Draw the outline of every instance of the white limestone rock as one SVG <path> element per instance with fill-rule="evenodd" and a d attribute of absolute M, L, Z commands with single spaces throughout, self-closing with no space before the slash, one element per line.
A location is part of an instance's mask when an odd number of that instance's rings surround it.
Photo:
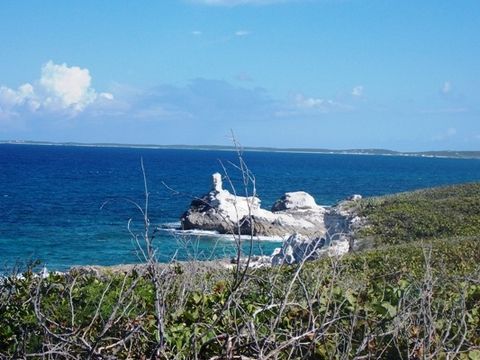
<path fill-rule="evenodd" d="M 212 175 L 212 190 L 201 198 L 192 201 L 190 208 L 181 216 L 182 229 L 187 230 L 197 229 L 202 230 L 212 230 L 221 233 L 232 233 L 238 230 L 237 223 L 240 223 L 240 232 L 245 235 L 266 236 L 277 236 L 281 238 L 286 238 L 292 234 L 297 233 L 310 237 L 321 236 L 325 233 L 324 214 L 326 209 L 317 205 L 312 196 L 303 191 L 287 193 L 274 205 L 274 211 L 269 211 L 261 208 L 260 198 L 235 196 L 228 191 L 222 188 L 222 178 L 218 172 Z"/>
<path fill-rule="evenodd" d="M 223 191 L 222 190 L 223 187 L 222 182 L 222 177 L 220 173 L 215 173 L 212 175 L 213 185 L 213 190 L 217 192 Z"/>
<path fill-rule="evenodd" d="M 348 239 L 344 238 L 336 240 L 321 238 L 316 238 L 312 239 L 295 233 L 284 242 L 281 248 L 277 248 L 272 252 L 271 259 L 271 264 L 273 265 L 292 264 L 315 259 L 326 256 L 341 256 L 349 251 L 349 244 Z"/>
<path fill-rule="evenodd" d="M 220 233 L 231 233 L 235 228 L 235 224 L 243 218 L 257 211 L 260 207 L 260 199 L 253 197 L 242 197 L 233 195 L 229 191 L 222 188 L 222 176 L 218 173 L 212 174 L 212 190 L 200 198 L 193 200 L 189 209 L 182 215 L 181 219 L 182 229 L 187 230 L 194 230 L 192 229 L 217 231 Z"/>
<path fill-rule="evenodd" d="M 276 249 L 270 257 L 270 264 L 288 264 L 300 262 L 304 259 L 313 259 L 323 256 L 329 256 L 340 255 L 352 249 L 356 230 L 364 225 L 365 220 L 357 215 L 355 202 L 361 200 L 361 195 L 355 195 L 333 207 L 327 208 L 317 205 L 313 197 L 307 193 L 302 191 L 285 193 L 281 199 L 277 200 L 270 211 L 261 208 L 260 198 L 235 196 L 222 187 L 222 176 L 217 173 L 212 175 L 212 190 L 201 198 L 193 200 L 190 207 L 182 216 L 181 220 L 182 228 L 186 230 L 196 229 L 201 230 L 212 230 L 222 234 L 237 234 L 247 235 L 277 237 L 285 240 L 281 247 Z M 262 259 L 259 266 L 263 266 L 266 260 Z"/>
<path fill-rule="evenodd" d="M 298 234 L 292 234 L 283 244 L 281 248 L 276 248 L 271 255 L 272 265 L 291 264 L 300 262 L 306 260 L 317 258 L 317 251 L 325 246 L 326 238 L 311 238 Z"/>
<path fill-rule="evenodd" d="M 320 210 L 321 207 L 317 205 L 313 197 L 309 194 L 303 191 L 299 191 L 295 192 L 288 192 L 283 195 L 280 199 L 276 201 L 271 210 L 273 212 L 292 210 L 298 211 L 305 210 L 313 210 L 315 211 Z"/>

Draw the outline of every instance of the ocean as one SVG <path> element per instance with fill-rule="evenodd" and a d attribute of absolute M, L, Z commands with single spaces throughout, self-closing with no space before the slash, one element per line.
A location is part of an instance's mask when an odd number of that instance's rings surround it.
<path fill-rule="evenodd" d="M 242 194 L 240 172 L 231 164 L 239 162 L 234 152 L 220 151 L 137 148 L 22 145 L 0 144 L 0 265 L 4 270 L 36 260 L 53 270 L 64 270 L 74 265 L 110 265 L 140 262 L 139 254 L 127 226 L 131 218 L 131 229 L 134 234 L 141 234 L 143 225 L 140 213 L 131 202 L 136 202 L 143 206 L 144 190 L 141 162 L 143 157 L 150 197 L 149 212 L 152 227 L 173 227 L 179 225 L 179 218 L 188 207 L 192 199 L 209 191 L 211 187 L 211 175 L 226 168 L 238 193 Z M 480 181 L 480 160 L 391 156 L 315 154 L 303 153 L 255 152 L 243 153 L 244 160 L 255 177 L 256 190 L 264 208 L 269 208 L 284 192 L 304 190 L 313 195 L 319 205 L 331 205 L 353 194 L 372 196 L 388 194 L 441 185 Z M 185 235 L 178 231 L 164 230 L 157 232 L 154 242 L 160 261 L 231 257 L 234 253 L 234 241 L 229 237 L 200 234 Z M 279 243 L 271 240 L 254 242 L 254 254 L 269 254 Z"/>

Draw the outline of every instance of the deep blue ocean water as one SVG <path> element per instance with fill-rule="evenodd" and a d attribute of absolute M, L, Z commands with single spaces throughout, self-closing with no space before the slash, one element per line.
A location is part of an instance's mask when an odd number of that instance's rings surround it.
<path fill-rule="evenodd" d="M 144 160 L 150 194 L 150 218 L 153 225 L 178 222 L 180 216 L 188 207 L 192 197 L 202 195 L 211 188 L 211 173 L 223 171 L 219 160 L 229 168 L 229 174 L 235 179 L 239 178 L 239 172 L 227 164 L 236 161 L 236 153 L 218 151 L 52 146 L 24 145 L 0 145 L 0 265 L 7 268 L 18 262 L 38 259 L 50 269 L 63 270 L 73 265 L 92 264 L 107 265 L 138 262 L 138 257 L 127 228 L 128 219 L 133 218 L 133 231 L 140 233 L 143 227 L 138 212 L 125 198 L 143 203 L 143 180 L 139 159 Z M 320 205 L 330 205 L 354 193 L 370 196 L 388 194 L 439 185 L 480 181 L 480 161 L 459 159 L 291 153 L 245 152 L 244 157 L 251 171 L 255 174 L 257 191 L 265 208 L 269 208 L 284 192 L 302 190 L 311 193 Z M 201 258 L 230 256 L 233 250 L 232 240 L 215 237 L 191 237 L 186 247 L 183 240 L 166 232 L 160 232 L 156 240 L 160 260 L 165 261 L 175 255 L 181 261 L 193 256 Z M 254 252 L 269 253 L 279 244 L 265 241 L 255 242 Z M 163 183 L 178 191 L 173 193 Z M 100 208 L 106 200 L 108 205 Z"/>

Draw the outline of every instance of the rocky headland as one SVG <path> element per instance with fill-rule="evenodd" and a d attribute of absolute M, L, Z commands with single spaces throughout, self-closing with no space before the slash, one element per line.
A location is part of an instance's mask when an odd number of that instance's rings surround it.
<path fill-rule="evenodd" d="M 221 174 L 216 173 L 212 175 L 212 189 L 204 195 L 192 201 L 190 207 L 181 217 L 181 225 L 183 230 L 207 230 L 217 232 L 221 234 L 244 235 L 256 237 L 271 237 L 283 240 L 282 247 L 277 248 L 271 256 L 257 259 L 261 262 L 276 264 L 287 263 L 295 263 L 307 258 L 312 259 L 325 255 L 342 254 L 353 248 L 355 230 L 363 224 L 363 219 L 356 214 L 354 204 L 361 199 L 361 195 L 354 195 L 332 207 L 326 207 L 316 204 L 315 199 L 309 194 L 303 191 L 287 192 L 276 201 L 270 210 L 261 208 L 261 201 L 257 196 L 245 197 L 235 195 L 223 188 Z"/>

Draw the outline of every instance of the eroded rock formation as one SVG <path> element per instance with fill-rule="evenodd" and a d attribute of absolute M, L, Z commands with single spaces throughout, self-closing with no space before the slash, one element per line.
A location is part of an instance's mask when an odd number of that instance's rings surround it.
<path fill-rule="evenodd" d="M 271 210 L 262 209 L 260 199 L 256 197 L 246 197 L 236 196 L 222 188 L 222 176 L 217 173 L 212 176 L 212 190 L 200 198 L 193 200 L 190 207 L 181 217 L 182 229 L 187 230 L 195 229 L 216 231 L 221 234 L 235 234 L 274 237 L 284 240 L 281 247 L 275 249 L 271 256 L 258 257 L 258 265 L 271 264 L 290 264 L 327 255 L 339 255 L 347 252 L 352 249 L 355 232 L 363 221 L 355 212 L 355 203 L 361 199 L 361 195 L 354 195 L 332 207 L 324 207 L 317 205 L 313 197 L 307 193 L 302 191 L 286 193 L 274 203 Z"/>
<path fill-rule="evenodd" d="M 183 230 L 195 229 L 216 231 L 222 234 L 239 233 L 244 235 L 265 236 L 286 238 L 295 233 L 310 237 L 324 235 L 326 231 L 324 219 L 325 208 L 316 204 L 312 196 L 305 192 L 288 192 L 274 204 L 271 211 L 260 208 L 260 198 L 235 196 L 228 191 L 222 188 L 221 174 L 215 173 L 213 177 L 213 183 L 212 190 L 200 198 L 193 200 L 189 209 L 180 217 Z"/>

